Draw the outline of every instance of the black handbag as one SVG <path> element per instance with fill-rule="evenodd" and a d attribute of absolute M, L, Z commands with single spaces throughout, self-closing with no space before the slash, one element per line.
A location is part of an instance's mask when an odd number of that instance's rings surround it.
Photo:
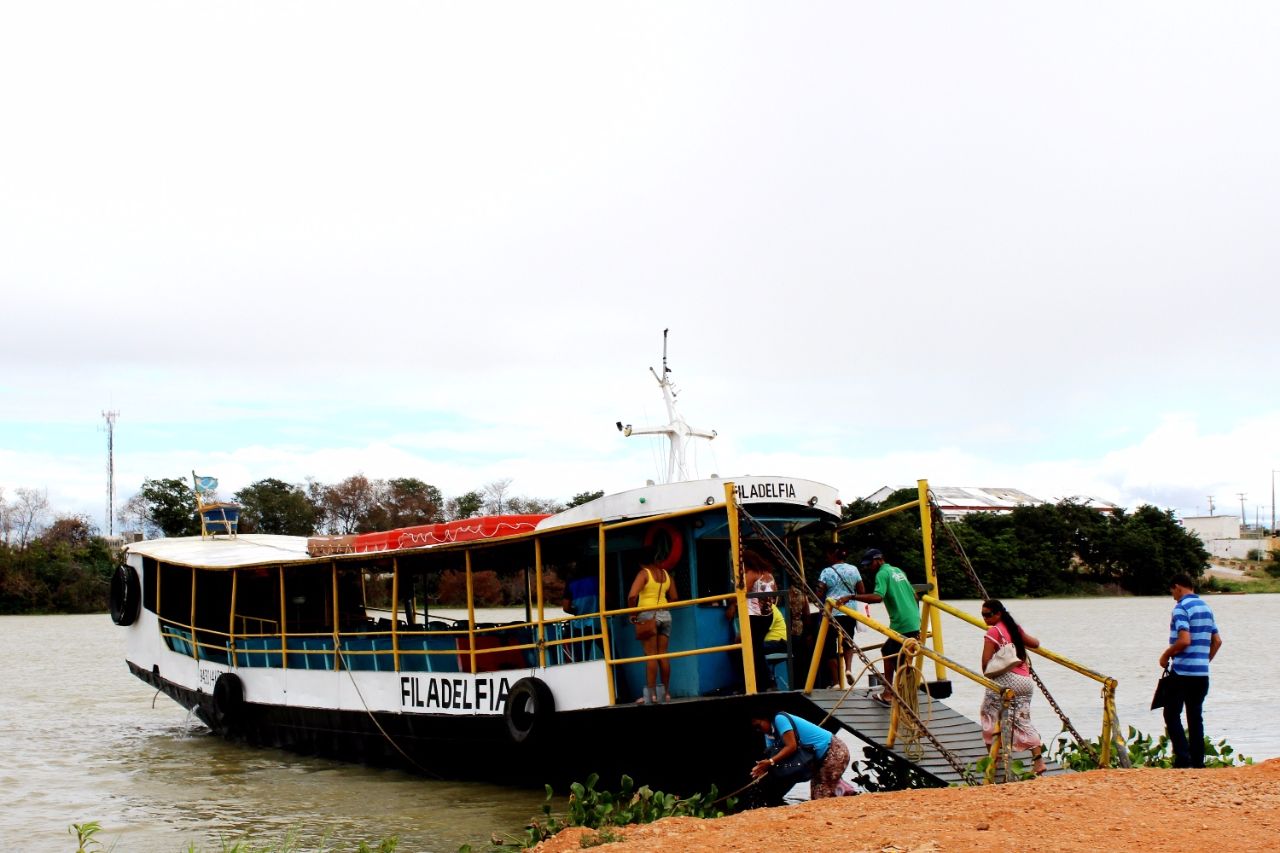
<path fill-rule="evenodd" d="M 792 730 L 796 737 L 797 750 L 790 755 L 772 765 L 770 771 L 772 777 L 780 782 L 795 784 L 810 780 L 818 765 L 816 749 L 801 742 L 795 720 L 791 715 L 783 713 L 792 723 Z M 780 736 L 766 752 L 766 759 L 771 758 L 785 747 L 785 743 Z"/>
<path fill-rule="evenodd" d="M 1151 704 L 1150 710 L 1155 710 L 1165 707 L 1173 698 L 1173 683 L 1168 677 L 1171 673 L 1170 669 L 1166 667 L 1158 680 Z"/>

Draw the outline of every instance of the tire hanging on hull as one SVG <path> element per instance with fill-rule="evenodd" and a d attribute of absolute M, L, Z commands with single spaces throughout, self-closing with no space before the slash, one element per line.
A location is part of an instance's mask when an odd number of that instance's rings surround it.
<path fill-rule="evenodd" d="M 109 588 L 109 609 L 112 620 L 116 625 L 127 626 L 135 622 L 139 613 L 141 602 L 141 585 L 137 573 L 132 567 L 122 565 L 117 567 L 111 578 Z"/>
<path fill-rule="evenodd" d="M 234 673 L 222 673 L 214 684 L 212 698 L 216 721 L 224 732 L 234 730 L 240 721 L 244 704 L 244 693 L 242 680 Z"/>
<path fill-rule="evenodd" d="M 545 682 L 533 677 L 526 677 L 517 681 L 510 688 L 505 702 L 504 715 L 509 737 L 516 744 L 534 743 L 546 736 L 551 727 L 555 711 L 554 697 Z"/>

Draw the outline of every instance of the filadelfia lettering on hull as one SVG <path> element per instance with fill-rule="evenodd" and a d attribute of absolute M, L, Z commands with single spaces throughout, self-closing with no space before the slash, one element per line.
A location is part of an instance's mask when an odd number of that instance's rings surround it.
<path fill-rule="evenodd" d="M 474 678 L 431 676 L 422 677 L 401 676 L 401 707 L 429 710 L 474 711 L 478 713 L 497 713 L 503 710 L 510 686 L 508 678 L 478 676 Z"/>
<path fill-rule="evenodd" d="M 796 490 L 794 484 L 787 481 L 741 484 L 735 484 L 736 497 L 739 501 L 769 499 L 796 499 Z"/>

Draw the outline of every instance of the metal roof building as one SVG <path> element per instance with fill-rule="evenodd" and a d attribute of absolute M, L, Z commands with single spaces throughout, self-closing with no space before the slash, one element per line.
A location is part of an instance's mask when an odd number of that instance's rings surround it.
<path fill-rule="evenodd" d="M 1020 506 L 1035 506 L 1054 502 L 1041 499 L 1017 489 L 1005 487 L 956 487 L 943 486 L 931 488 L 946 519 L 954 519 L 978 512 L 1007 513 Z M 1105 513 L 1115 512 L 1117 508 L 1114 504 L 1085 496 L 1073 496 L 1069 500 Z M 915 486 L 885 486 L 865 498 L 874 503 L 882 502 L 891 494 L 900 489 L 915 490 Z"/>

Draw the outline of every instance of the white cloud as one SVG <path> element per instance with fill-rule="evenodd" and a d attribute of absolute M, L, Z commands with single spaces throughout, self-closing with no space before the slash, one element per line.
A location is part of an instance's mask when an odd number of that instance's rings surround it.
<path fill-rule="evenodd" d="M 650 452 L 625 445 L 609 425 L 663 420 L 645 365 L 658 365 L 658 330 L 672 327 L 672 363 L 690 421 L 722 431 L 703 468 L 805 473 L 856 494 L 917 477 L 1193 507 L 1200 494 L 1268 496 L 1276 409 L 1258 388 L 1257 375 L 1280 361 L 1276 335 L 1251 332 L 1280 272 L 1272 231 L 1280 213 L 1280 114 L 1265 109 L 1280 71 L 1277 6 L 1242 3 L 1229 15 L 1195 4 L 1117 6 L 1103 20 L 1070 8 L 927 6 L 927 12 L 848 3 L 651 8 L 577 3 L 477 6 L 112 5 L 71 2 L 17 7 L 0 33 L 7 133 L 0 137 L 0 267 L 6 333 L 0 336 L 0 485 L 49 485 L 51 500 L 101 511 L 103 461 L 86 441 L 52 437 L 90 429 L 101 408 L 121 410 L 118 483 L 208 467 L 228 482 L 414 473 L 453 491 L 512 475 L 515 489 L 540 496 L 633 484 L 655 474 Z"/>

